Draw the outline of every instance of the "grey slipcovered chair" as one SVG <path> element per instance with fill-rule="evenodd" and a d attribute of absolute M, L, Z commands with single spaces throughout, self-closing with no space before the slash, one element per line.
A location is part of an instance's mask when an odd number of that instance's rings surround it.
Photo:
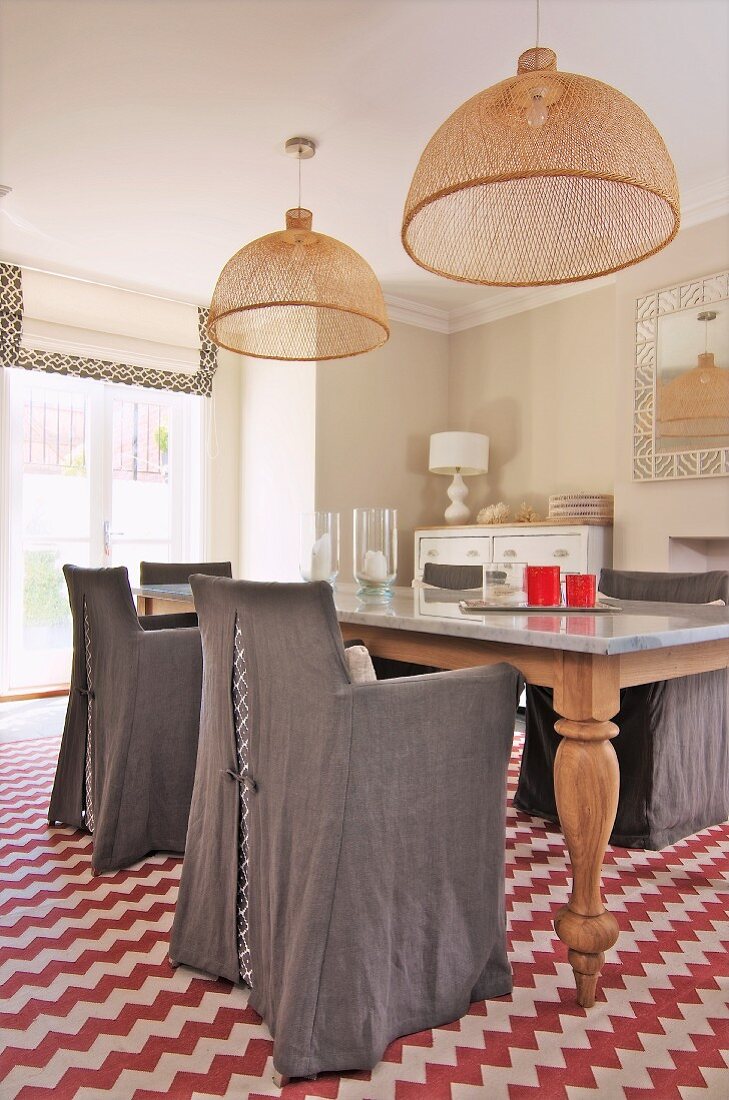
<path fill-rule="evenodd" d="M 57 822 L 88 830 L 93 836 L 92 867 L 102 872 L 126 866 L 153 851 L 183 852 L 197 753 L 201 689 L 202 655 L 198 628 L 145 631 L 135 612 L 126 568 L 88 569 L 67 565 L 63 567 L 68 588 L 73 624 L 73 659 L 69 700 L 48 817 L 50 823 Z"/>
<path fill-rule="evenodd" d="M 232 563 L 228 561 L 193 563 L 148 562 L 143 560 L 140 564 L 140 583 L 153 585 L 160 584 L 181 584 L 188 583 L 190 577 L 194 574 L 228 577 L 232 577 Z"/>
<path fill-rule="evenodd" d="M 273 1061 L 278 1074 L 288 1077 L 373 1067 L 392 1038 L 459 1018 L 472 1001 L 509 993 L 513 983 L 506 953 L 504 897 L 505 783 L 513 732 L 516 671 L 506 665 L 362 684 L 349 681 L 331 590 L 328 584 L 261 584 L 193 576 L 192 585 L 202 634 L 204 669 L 200 744 L 187 843 L 171 937 L 170 960 L 251 986 L 249 1004 L 264 1018 L 274 1037 Z"/>
<path fill-rule="evenodd" d="M 727 712 L 728 670 L 721 670 L 622 689 L 620 709 L 615 719 L 620 731 L 613 741 L 620 768 L 620 788 L 617 814 L 610 842 L 617 846 L 657 850 L 727 819 L 729 812 L 729 720 Z M 553 728 L 558 716 L 553 710 L 551 690 L 529 685 L 527 689 L 526 733 L 515 805 L 528 814 L 558 821 L 553 782 L 553 762 L 560 739 Z M 603 569 L 598 587 L 602 594 L 622 600 L 641 600 L 680 603 L 705 603 L 720 599 L 729 602 L 729 573 L 718 571 L 696 574 L 631 572 Z"/>
<path fill-rule="evenodd" d="M 228 577 L 232 577 L 232 565 L 230 561 L 191 563 L 148 562 L 143 560 L 140 564 L 140 585 L 187 584 L 191 575 L 198 574 Z M 159 623 L 144 624 L 146 629 L 170 628 L 174 627 L 197 626 L 197 616 L 195 612 L 184 612 L 155 616 L 150 616 L 145 618 L 164 620 Z"/>
<path fill-rule="evenodd" d="M 482 567 L 478 565 L 453 565 L 428 562 L 424 565 L 422 583 L 443 589 L 466 591 L 482 587 L 483 573 Z"/>

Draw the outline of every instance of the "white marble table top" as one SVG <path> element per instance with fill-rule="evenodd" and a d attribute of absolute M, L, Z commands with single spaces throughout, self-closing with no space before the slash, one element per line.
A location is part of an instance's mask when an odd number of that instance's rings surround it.
<path fill-rule="evenodd" d="M 140 596 L 152 598 L 156 598 L 178 602 L 188 603 L 192 601 L 192 591 L 189 583 L 179 583 L 175 584 L 167 584 L 145 585 L 132 588 L 133 596 Z"/>
<path fill-rule="evenodd" d="M 467 593 L 419 588 L 396 588 L 391 602 L 385 604 L 367 603 L 356 595 L 356 585 L 347 583 L 335 586 L 334 597 L 340 622 L 384 627 L 432 634 L 609 655 L 729 638 L 729 608 L 723 606 L 623 601 L 616 601 L 616 610 L 595 614 L 570 612 L 568 607 L 555 612 L 522 612 L 464 613 L 458 608 L 461 599 L 474 597 L 474 592 Z M 190 585 L 150 585 L 133 589 L 135 594 L 189 603 L 192 599 Z"/>
<path fill-rule="evenodd" d="M 473 639 L 609 655 L 729 638 L 729 608 L 722 606 L 615 601 L 615 610 L 595 614 L 570 612 L 568 607 L 555 612 L 461 612 L 459 601 L 475 594 L 426 589 L 395 589 L 391 604 L 368 604 L 357 597 L 355 585 L 342 585 L 335 588 L 335 602 L 340 622 L 376 626 Z"/>

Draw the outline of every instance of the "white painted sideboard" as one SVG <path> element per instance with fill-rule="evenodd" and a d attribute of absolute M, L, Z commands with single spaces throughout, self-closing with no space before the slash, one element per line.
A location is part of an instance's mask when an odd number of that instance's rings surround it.
<path fill-rule="evenodd" d="M 602 567 L 612 566 L 612 526 L 569 524 L 551 525 L 545 521 L 541 523 L 456 526 L 416 529 L 414 536 L 414 559 L 415 581 L 421 581 L 426 562 L 456 565 L 477 565 L 490 562 L 515 561 L 535 565 L 559 565 L 563 572 L 585 572 L 599 574 Z"/>

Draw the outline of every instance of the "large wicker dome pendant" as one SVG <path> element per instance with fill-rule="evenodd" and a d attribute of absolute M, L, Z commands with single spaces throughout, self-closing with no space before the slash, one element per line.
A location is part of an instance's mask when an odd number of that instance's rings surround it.
<path fill-rule="evenodd" d="M 390 335 L 383 293 L 374 272 L 361 255 L 339 240 L 312 230 L 312 212 L 299 206 L 286 212 L 286 229 L 261 237 L 244 246 L 225 265 L 216 284 L 209 311 L 208 332 L 216 345 L 250 357 L 295 361 L 317 361 L 348 357 L 367 352 L 385 343 Z M 314 155 L 314 143 L 303 137 L 286 142 L 286 151 L 302 160 Z"/>
<path fill-rule="evenodd" d="M 598 277 L 638 262 L 665 247 L 678 232 L 680 221 L 679 193 L 674 166 L 660 134 L 643 111 L 617 89 L 589 77 L 558 71 L 554 51 L 536 46 L 520 55 L 517 74 L 479 93 L 456 110 L 433 136 L 421 156 L 406 200 L 401 240 L 410 257 L 421 267 L 451 279 L 493 286 L 533 286 L 566 283 Z"/>

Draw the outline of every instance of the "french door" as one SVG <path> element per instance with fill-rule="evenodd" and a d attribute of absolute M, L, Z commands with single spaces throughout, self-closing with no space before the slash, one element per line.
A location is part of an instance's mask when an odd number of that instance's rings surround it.
<path fill-rule="evenodd" d="M 68 683 L 70 669 L 71 624 L 62 566 L 65 562 L 85 566 L 126 565 L 132 585 L 138 582 L 140 560 L 197 560 L 202 553 L 201 462 L 201 399 L 177 394 L 13 369 L 5 371 L 4 450 L 8 525 L 4 537 L 3 661 L 2 682 L 10 690 Z"/>

